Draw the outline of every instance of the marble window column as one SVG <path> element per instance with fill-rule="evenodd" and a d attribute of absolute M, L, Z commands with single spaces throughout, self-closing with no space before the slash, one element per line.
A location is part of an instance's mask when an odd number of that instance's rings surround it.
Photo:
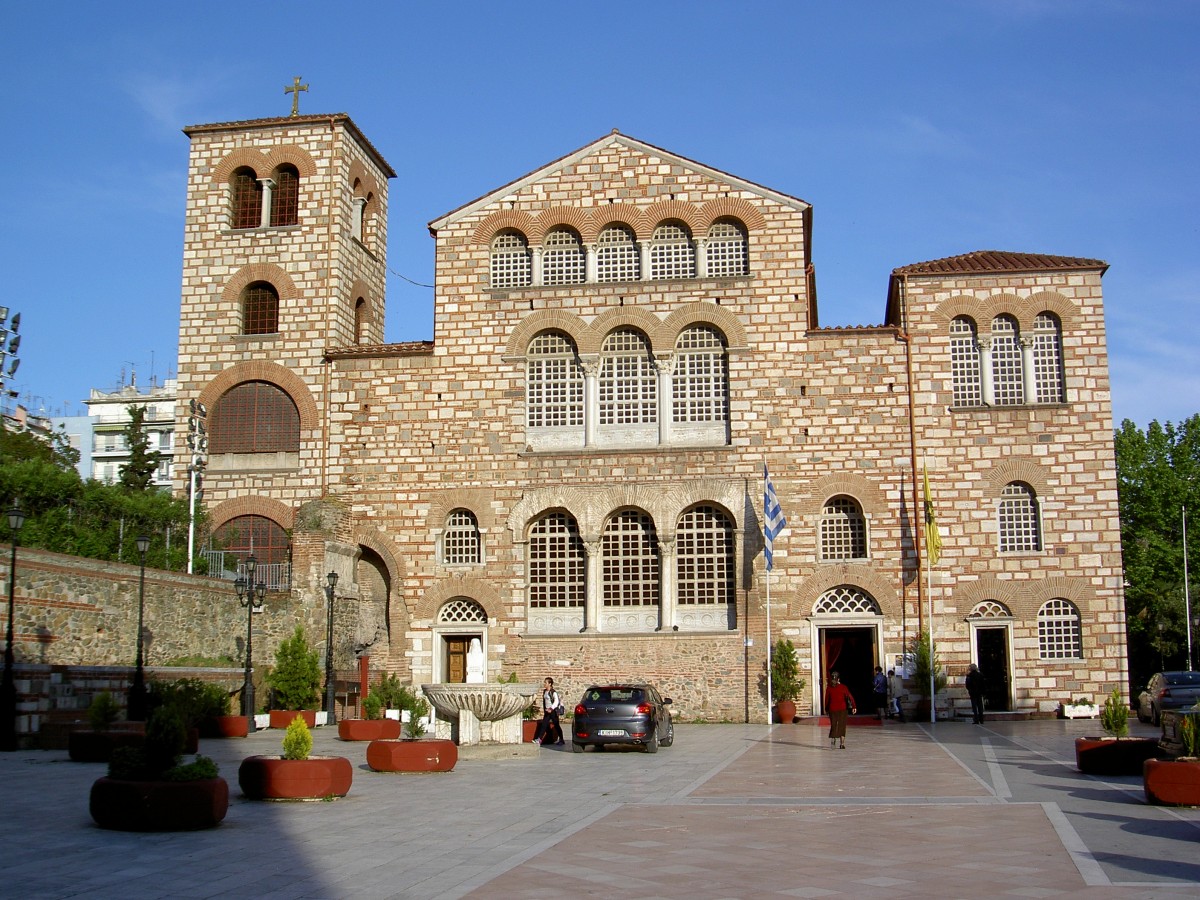
<path fill-rule="evenodd" d="M 260 215 L 260 228 L 266 228 L 270 227 L 271 212 L 273 204 L 273 194 L 276 183 L 273 178 L 262 178 L 258 180 L 262 188 Z"/>
<path fill-rule="evenodd" d="M 1021 350 L 1022 366 L 1022 381 L 1024 398 L 1024 403 L 1029 404 L 1035 403 L 1037 399 L 1037 391 L 1034 355 L 1034 338 L 1023 336 L 1018 339 Z"/>
<path fill-rule="evenodd" d="M 993 367 L 992 342 L 990 338 L 980 338 L 978 344 L 980 356 L 981 399 L 984 406 L 995 406 L 994 376 Z"/>
<path fill-rule="evenodd" d="M 584 548 L 586 567 L 586 586 L 584 624 L 583 633 L 597 633 L 601 632 L 602 582 L 603 577 L 602 554 L 602 539 L 598 536 L 581 536 Z"/>
<path fill-rule="evenodd" d="M 676 625 L 677 592 L 675 583 L 676 577 L 676 538 L 674 534 L 668 536 L 660 536 L 658 541 L 659 559 L 659 620 L 658 631 L 673 631 Z"/>

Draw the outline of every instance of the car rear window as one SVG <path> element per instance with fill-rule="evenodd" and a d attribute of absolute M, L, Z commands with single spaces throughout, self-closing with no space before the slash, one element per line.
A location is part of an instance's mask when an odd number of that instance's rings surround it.
<path fill-rule="evenodd" d="M 595 702 L 641 702 L 644 698 L 644 690 L 635 688 L 607 687 L 596 687 L 588 690 L 585 696 L 585 700 Z"/>
<path fill-rule="evenodd" d="M 1171 673 L 1166 676 L 1166 680 L 1168 684 L 1179 685 L 1200 686 L 1200 672 L 1182 672 L 1178 673 Z"/>

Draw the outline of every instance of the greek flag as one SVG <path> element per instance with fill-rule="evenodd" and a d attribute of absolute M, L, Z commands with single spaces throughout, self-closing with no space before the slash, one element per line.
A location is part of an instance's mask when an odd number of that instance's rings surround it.
<path fill-rule="evenodd" d="M 786 520 L 783 514 L 770 478 L 766 464 L 764 464 L 764 517 L 765 555 L 766 567 L 769 572 L 773 567 L 773 541 L 786 525 Z"/>

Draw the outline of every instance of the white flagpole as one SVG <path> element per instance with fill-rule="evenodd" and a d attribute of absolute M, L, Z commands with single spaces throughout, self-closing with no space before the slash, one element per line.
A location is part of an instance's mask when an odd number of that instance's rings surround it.
<path fill-rule="evenodd" d="M 934 663 L 935 655 L 933 604 L 931 589 L 931 565 L 926 566 L 926 589 L 928 612 L 929 656 L 930 692 L 931 703 L 930 710 L 930 723 L 936 723 L 936 675 Z"/>
<path fill-rule="evenodd" d="M 772 707 L 771 703 L 773 695 L 772 674 L 773 649 L 771 639 L 770 606 L 770 570 L 768 566 L 766 574 L 766 630 L 767 668 L 767 725 L 772 725 Z"/>

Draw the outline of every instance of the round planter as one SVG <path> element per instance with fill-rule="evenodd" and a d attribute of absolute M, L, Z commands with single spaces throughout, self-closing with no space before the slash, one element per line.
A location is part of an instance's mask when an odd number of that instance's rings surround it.
<path fill-rule="evenodd" d="M 523 742 L 530 743 L 535 739 L 538 724 L 538 720 L 522 720 L 522 736 Z"/>
<path fill-rule="evenodd" d="M 1134 738 L 1120 739 L 1093 737 L 1075 738 L 1075 751 L 1078 770 L 1086 774 L 1104 776 L 1135 776 L 1142 773 L 1144 761 L 1155 758 L 1157 751 L 1157 741 L 1152 738 Z"/>
<path fill-rule="evenodd" d="M 366 757 L 368 766 L 374 771 L 387 772 L 448 772 L 454 768 L 458 757 L 457 747 L 453 741 L 444 739 L 412 740 L 376 740 L 368 745 Z"/>
<path fill-rule="evenodd" d="M 1149 759 L 1143 763 L 1143 777 L 1145 794 L 1148 803 L 1159 805 L 1186 806 L 1200 806 L 1200 759 L 1159 760 Z"/>
<path fill-rule="evenodd" d="M 105 777 L 94 782 L 90 793 L 89 810 L 94 821 L 101 828 L 126 831 L 180 831 L 212 828 L 226 817 L 229 801 L 229 788 L 224 778 L 179 782 L 121 780 Z"/>
<path fill-rule="evenodd" d="M 238 781 L 243 794 L 250 800 L 288 800 L 321 799 L 346 796 L 351 787 L 353 772 L 350 761 L 342 757 L 311 757 L 306 760 L 287 760 L 279 756 L 252 756 L 243 760 L 239 768 Z"/>
<path fill-rule="evenodd" d="M 776 722 L 788 724 L 792 724 L 796 717 L 796 704 L 792 701 L 778 701 L 775 705 Z"/>
<path fill-rule="evenodd" d="M 316 713 L 312 710 L 286 711 L 281 710 L 270 710 L 269 715 L 269 728 L 286 729 L 297 716 L 302 717 L 309 729 L 315 728 L 316 722 Z"/>
<path fill-rule="evenodd" d="M 399 738 L 401 730 L 401 721 L 383 718 L 374 720 L 362 719 L 342 719 L 337 723 L 339 740 L 347 741 L 369 741 Z"/>
<path fill-rule="evenodd" d="M 222 738 L 243 738 L 248 736 L 249 717 L 240 715 L 216 716 L 211 722 L 212 736 Z"/>

